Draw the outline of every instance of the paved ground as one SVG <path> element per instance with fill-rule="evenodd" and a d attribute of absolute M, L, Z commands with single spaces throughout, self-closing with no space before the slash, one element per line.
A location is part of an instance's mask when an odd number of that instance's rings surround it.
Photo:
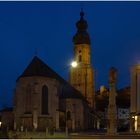
<path fill-rule="evenodd" d="M 93 134 L 89 133 L 91 134 L 86 133 L 88 134 L 84 133 L 86 134 L 82 133 L 81 134 L 79 133 L 71 133 L 70 135 L 69 133 L 69 138 L 76 139 L 81 139 L 79 138 L 88 139 L 140 139 L 140 135 L 136 134 L 130 134 L 132 135 L 128 134 L 119 134 L 114 136 L 110 136 L 106 134 Z"/>
<path fill-rule="evenodd" d="M 119 133 L 118 135 L 110 136 L 105 133 L 93 132 L 82 132 L 78 133 L 69 133 L 69 134 L 67 137 L 64 132 L 63 137 L 60 138 L 64 138 L 79 139 L 140 139 L 140 133 L 139 135 L 137 134 L 131 133 L 133 134 L 127 133 Z M 3 138 L 8 138 L 7 133 L 1 132 L 0 130 L 0 139 Z M 50 138 L 59 138 L 57 133 L 56 135 L 55 133 L 55 135 L 52 135 L 54 136 Z M 37 137 L 40 138 L 46 138 L 46 137 Z M 48 138 L 50 137 L 47 137 L 47 139 Z"/>

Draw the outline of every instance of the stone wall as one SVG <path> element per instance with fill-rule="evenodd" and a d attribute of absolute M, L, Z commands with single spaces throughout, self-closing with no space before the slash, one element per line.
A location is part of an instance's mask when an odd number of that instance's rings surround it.
<path fill-rule="evenodd" d="M 1 115 L 1 122 L 2 122 L 1 126 L 2 128 L 13 129 L 14 120 L 14 116 L 13 111 L 3 111 Z"/>
<path fill-rule="evenodd" d="M 19 79 L 16 84 L 16 88 L 14 98 L 15 103 L 14 103 L 15 127 L 16 127 L 20 128 L 23 124 L 24 127 L 25 120 L 24 122 L 22 118 L 26 119 L 26 115 L 31 115 L 32 117 L 33 118 L 37 118 L 34 120 L 38 126 L 38 121 L 40 121 L 41 123 L 42 118 L 48 120 L 48 118 L 52 118 L 53 123 L 55 124 L 56 122 L 56 110 L 58 110 L 59 106 L 59 100 L 57 90 L 59 83 L 54 79 L 44 77 L 40 77 L 36 76 L 37 77 L 24 77 Z M 48 114 L 44 116 L 42 116 L 41 105 L 42 92 L 42 88 L 45 84 L 48 88 Z M 31 99 L 29 107 L 30 107 L 30 112 L 26 112 L 26 101 L 27 101 L 26 97 L 28 93 L 27 92 L 27 87 L 28 87 L 30 86 L 31 95 Z M 37 116 L 32 116 L 35 115 Z M 32 119 L 31 121 L 33 121 Z M 33 128 L 33 125 L 32 126 Z"/>
<path fill-rule="evenodd" d="M 72 119 L 71 124 L 72 122 L 71 126 L 72 124 L 72 130 L 79 130 L 84 129 L 84 110 L 82 102 L 82 100 L 78 99 L 66 99 L 66 112 L 70 111 L 71 115 L 71 121 Z"/>

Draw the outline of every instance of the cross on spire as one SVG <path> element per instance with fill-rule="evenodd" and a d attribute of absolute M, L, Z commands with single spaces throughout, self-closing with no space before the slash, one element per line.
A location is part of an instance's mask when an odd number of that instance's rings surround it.
<path fill-rule="evenodd" d="M 82 20 L 84 15 L 83 8 L 81 8 L 80 17 L 81 15 L 81 20 Z"/>

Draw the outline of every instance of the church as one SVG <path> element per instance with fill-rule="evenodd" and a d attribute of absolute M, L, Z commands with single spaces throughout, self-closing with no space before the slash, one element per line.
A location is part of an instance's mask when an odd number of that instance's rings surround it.
<path fill-rule="evenodd" d="M 99 91 L 95 91 L 94 82 L 94 69 L 91 64 L 90 59 L 91 40 L 88 31 L 87 32 L 88 25 L 84 17 L 84 13 L 81 9 L 80 15 L 80 19 L 76 23 L 77 32 L 73 37 L 73 48 L 74 52 L 73 61 L 76 65 L 74 67 L 70 66 L 69 71 L 69 80 L 67 81 L 65 80 L 51 68 L 42 60 L 38 56 L 34 56 L 29 64 L 25 69 L 21 75 L 17 78 L 16 83 L 14 94 L 13 108 L 4 109 L 0 111 L 0 120 L 1 124 L 0 127 L 17 130 L 26 130 L 30 131 L 35 130 L 40 131 L 44 131 L 47 129 L 52 129 L 56 131 L 65 131 L 67 127 L 69 132 L 75 131 L 88 130 L 90 129 L 95 130 L 104 130 L 107 126 L 108 118 L 107 114 L 109 94 L 109 90 L 102 87 Z M 130 120 L 130 90 L 134 89 L 129 86 L 129 87 L 118 90 L 117 91 L 116 103 L 117 107 L 118 130 L 125 130 L 129 131 Z M 135 112 L 135 106 L 132 107 L 131 112 Z M 135 87 L 135 83 L 130 86 Z M 136 102 L 133 98 L 132 101 Z"/>
<path fill-rule="evenodd" d="M 32 59 L 30 63 L 21 75 L 17 78 L 15 91 L 14 94 L 14 104 L 13 109 L 14 117 L 13 124 L 15 130 L 23 128 L 29 130 L 45 130 L 48 128 L 53 128 L 57 131 L 61 130 L 65 130 L 66 127 L 70 131 L 75 131 L 88 129 L 93 127 L 95 114 L 94 113 L 94 87 L 93 70 L 92 66 L 90 62 L 90 37 L 87 31 L 88 25 L 84 17 L 84 13 L 82 10 L 80 13 L 80 20 L 76 23 L 77 31 L 73 38 L 74 50 L 74 56 L 73 60 L 77 62 L 77 68 L 70 67 L 69 74 L 69 81 L 65 80 L 46 64 L 38 57 L 36 56 Z"/>

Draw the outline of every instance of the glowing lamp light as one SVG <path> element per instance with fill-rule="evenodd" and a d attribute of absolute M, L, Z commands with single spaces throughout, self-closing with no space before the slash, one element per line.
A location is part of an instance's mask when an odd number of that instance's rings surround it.
<path fill-rule="evenodd" d="M 71 66 L 74 68 L 78 66 L 76 65 L 78 65 L 76 61 L 73 61 L 71 64 Z"/>
<path fill-rule="evenodd" d="M 0 128 L 2 124 L 2 123 L 0 120 Z"/>
<path fill-rule="evenodd" d="M 136 116 L 134 117 L 135 121 L 134 125 L 135 127 L 135 131 L 137 131 L 138 120 L 138 116 Z"/>

